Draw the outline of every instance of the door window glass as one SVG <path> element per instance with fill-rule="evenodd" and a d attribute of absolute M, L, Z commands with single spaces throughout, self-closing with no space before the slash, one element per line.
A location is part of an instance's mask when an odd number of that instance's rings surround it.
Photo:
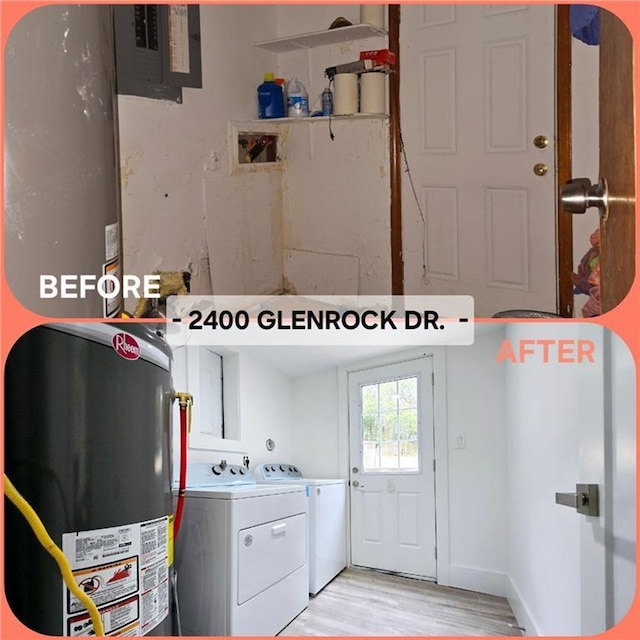
<path fill-rule="evenodd" d="M 361 428 L 363 463 L 363 472 L 417 472 L 419 468 L 418 423 L 418 378 L 414 376 L 361 385 Z"/>

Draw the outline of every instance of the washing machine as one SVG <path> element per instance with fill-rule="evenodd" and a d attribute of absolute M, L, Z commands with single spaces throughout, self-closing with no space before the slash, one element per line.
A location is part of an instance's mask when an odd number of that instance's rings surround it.
<path fill-rule="evenodd" d="M 175 561 L 177 571 L 178 597 L 183 635 L 203 636 L 274 636 L 308 606 L 308 559 L 307 538 L 308 503 L 305 487 L 300 485 L 274 485 L 258 484 L 250 470 L 238 465 L 196 463 L 189 465 L 182 522 L 176 542 Z"/>
<path fill-rule="evenodd" d="M 255 474 L 259 482 L 281 485 L 304 484 L 309 503 L 309 593 L 315 595 L 347 566 L 347 542 L 346 479 L 307 479 L 295 465 L 282 463 L 276 464 L 267 463 L 256 467 Z"/>

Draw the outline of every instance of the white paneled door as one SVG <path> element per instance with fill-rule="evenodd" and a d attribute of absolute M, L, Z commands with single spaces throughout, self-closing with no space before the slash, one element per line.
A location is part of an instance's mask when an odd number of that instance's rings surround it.
<path fill-rule="evenodd" d="M 550 5 L 403 5 L 401 9 L 401 113 L 403 138 L 416 196 L 406 174 L 403 180 L 403 250 L 406 294 L 469 294 L 475 297 L 476 315 L 485 317 L 506 309 L 556 310 L 556 220 L 554 80 L 555 74 L 555 8 Z"/>
<path fill-rule="evenodd" d="M 434 492 L 433 372 L 431 356 L 349 373 L 351 521 L 351 562 L 355 565 L 436 579 L 435 499 Z"/>

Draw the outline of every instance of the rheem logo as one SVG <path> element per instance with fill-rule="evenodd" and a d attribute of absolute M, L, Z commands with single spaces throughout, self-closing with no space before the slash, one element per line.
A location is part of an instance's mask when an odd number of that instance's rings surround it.
<path fill-rule="evenodd" d="M 137 360 L 141 354 L 141 350 L 136 340 L 131 335 L 124 333 L 116 333 L 112 339 L 112 344 L 115 351 L 122 357 L 128 360 Z"/>

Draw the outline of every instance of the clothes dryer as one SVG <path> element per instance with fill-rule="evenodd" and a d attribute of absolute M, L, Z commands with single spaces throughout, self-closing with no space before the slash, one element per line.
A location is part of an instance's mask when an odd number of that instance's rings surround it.
<path fill-rule="evenodd" d="M 304 484 L 309 503 L 309 593 L 315 595 L 346 567 L 347 559 L 346 479 L 307 479 L 295 465 L 282 463 L 276 464 L 261 464 L 254 470 L 259 482 L 281 485 Z"/>
<path fill-rule="evenodd" d="M 259 485 L 249 470 L 241 466 L 197 463 L 189 466 L 182 524 L 176 543 L 176 567 L 178 574 L 178 593 L 182 630 L 185 635 L 208 636 L 274 636 L 308 605 L 307 523 L 308 502 L 304 485 Z"/>

